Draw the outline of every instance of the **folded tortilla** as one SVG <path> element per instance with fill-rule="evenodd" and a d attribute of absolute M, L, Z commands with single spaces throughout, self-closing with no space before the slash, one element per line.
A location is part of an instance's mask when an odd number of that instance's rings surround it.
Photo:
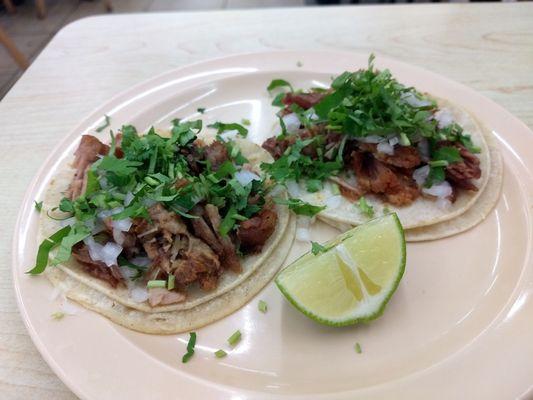
<path fill-rule="evenodd" d="M 492 209 L 498 199 L 501 186 L 503 170 L 501 158 L 494 144 L 490 131 L 477 122 L 473 116 L 463 109 L 445 100 L 438 99 L 439 109 L 447 109 L 453 114 L 455 122 L 462 126 L 465 132 L 471 135 L 472 143 L 481 149 L 480 153 L 476 154 L 480 161 L 480 166 L 482 173 L 480 179 L 471 181 L 477 186 L 478 191 L 472 191 L 460 190 L 455 202 L 448 207 L 444 207 L 433 198 L 421 196 L 410 205 L 401 207 L 390 205 L 377 196 L 370 194 L 365 195 L 366 202 L 373 207 L 376 217 L 391 212 L 396 212 L 406 232 L 406 238 L 413 241 L 439 239 L 466 230 L 482 221 Z M 354 226 L 367 222 L 370 218 L 360 210 L 354 202 L 333 192 L 332 183 L 326 182 L 324 189 L 316 193 L 307 192 L 302 182 L 299 189 L 301 199 L 312 204 L 328 206 L 316 216 L 325 222 L 334 226 Z"/>
<path fill-rule="evenodd" d="M 188 288 L 186 300 L 180 303 L 151 307 L 147 301 L 141 303 L 134 301 L 129 288 L 122 286 L 113 288 L 106 282 L 92 276 L 83 270 L 73 257 L 66 263 L 47 268 L 45 272 L 54 285 L 66 290 L 66 296 L 87 307 L 101 313 L 114 321 L 139 331 L 150 333 L 175 333 L 201 326 L 218 319 L 241 307 L 266 284 L 279 268 L 287 255 L 294 236 L 295 224 L 287 207 L 275 205 L 278 216 L 276 228 L 259 253 L 246 256 L 241 259 L 242 272 L 237 274 L 226 270 L 220 278 L 217 288 L 206 293 L 195 284 Z M 74 171 L 67 163 L 52 180 L 45 195 L 43 209 L 48 210 L 57 205 L 71 182 Z M 244 139 L 238 139 L 234 142 L 257 171 L 261 162 L 271 162 L 271 156 L 260 147 Z M 43 211 L 40 223 L 41 239 L 49 236 L 60 228 L 60 222 L 50 219 Z M 278 196 L 285 196 L 285 192 L 279 192 Z M 162 327 L 162 321 L 167 321 Z"/>

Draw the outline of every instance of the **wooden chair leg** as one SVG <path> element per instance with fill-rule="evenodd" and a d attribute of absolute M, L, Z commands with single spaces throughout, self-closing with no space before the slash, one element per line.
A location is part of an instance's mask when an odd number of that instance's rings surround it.
<path fill-rule="evenodd" d="M 16 13 L 16 9 L 12 1 L 13 0 L 3 0 L 3 3 L 5 8 L 7 12 L 11 14 Z"/>
<path fill-rule="evenodd" d="M 18 49 L 13 41 L 4 30 L 0 26 L 0 42 L 6 49 L 15 61 L 22 69 L 26 69 L 29 65 L 29 63 L 27 59 L 22 52 Z"/>
<path fill-rule="evenodd" d="M 37 15 L 39 19 L 44 19 L 46 16 L 46 4 L 45 0 L 35 0 L 35 2 L 37 9 Z"/>

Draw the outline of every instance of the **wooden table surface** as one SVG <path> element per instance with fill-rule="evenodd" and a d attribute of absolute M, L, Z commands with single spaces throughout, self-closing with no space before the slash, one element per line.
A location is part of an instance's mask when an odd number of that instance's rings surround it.
<path fill-rule="evenodd" d="M 120 91 L 160 73 L 189 63 L 230 54 L 278 49 L 334 49 L 381 54 L 426 68 L 472 87 L 502 105 L 533 128 L 533 3 L 506 3 L 502 4 L 442 4 L 339 7 L 154 14 L 116 15 L 84 19 L 69 25 L 59 32 L 27 71 L 0 103 L 0 258 L 0 399 L 72 399 L 76 398 L 59 380 L 42 359 L 27 334 L 16 305 L 11 278 L 11 239 L 17 212 L 27 185 L 52 148 L 92 110 Z"/>

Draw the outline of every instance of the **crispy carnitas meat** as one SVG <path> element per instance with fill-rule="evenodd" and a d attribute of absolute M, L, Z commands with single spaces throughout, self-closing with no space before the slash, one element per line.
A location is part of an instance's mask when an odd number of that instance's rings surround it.
<path fill-rule="evenodd" d="M 142 281 L 166 281 L 173 275 L 174 288 L 153 287 L 149 289 L 148 303 L 152 306 L 174 304 L 185 300 L 188 286 L 197 285 L 204 291 L 216 290 L 221 276 L 226 270 L 239 274 L 242 270 L 240 256 L 261 251 L 263 246 L 276 228 L 277 214 L 274 207 L 265 205 L 247 220 L 241 222 L 237 229 L 226 234 L 220 233 L 222 219 L 219 207 L 201 200 L 190 212 L 190 216 L 185 217 L 157 202 L 147 208 L 147 217 L 132 217 L 130 229 L 116 233 L 112 216 L 102 217 L 103 229 L 98 236 L 99 246 L 111 242 L 120 242 L 123 257 L 129 260 L 139 257 L 149 258 L 150 264 L 142 277 Z M 200 140 L 186 147 L 182 147 L 179 151 L 192 174 L 215 172 L 227 161 L 231 159 L 225 144 L 217 140 L 206 146 Z M 110 148 L 93 136 L 84 135 L 76 152 L 74 165 L 76 173 L 69 187 L 68 197 L 73 200 L 85 193 L 87 182 L 87 173 L 95 161 L 109 153 Z M 108 283 L 114 288 L 129 284 L 118 265 L 107 266 L 104 262 L 92 260 L 89 244 L 80 242 L 73 247 L 72 254 L 89 274 Z M 184 190 L 191 184 L 192 178 L 179 176 L 172 183 L 174 190 Z M 121 147 L 122 135 L 116 135 L 114 155 L 118 160 L 126 156 Z M 260 204 L 260 195 L 254 194 L 248 198 L 249 204 Z"/>

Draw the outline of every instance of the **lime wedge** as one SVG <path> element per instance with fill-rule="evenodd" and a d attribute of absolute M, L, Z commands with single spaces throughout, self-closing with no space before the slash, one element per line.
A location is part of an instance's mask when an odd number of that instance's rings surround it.
<path fill-rule="evenodd" d="M 278 274 L 276 284 L 287 299 L 300 311 L 314 320 L 329 325 L 340 326 L 349 325 L 374 319 L 381 315 L 388 301 L 396 289 L 404 272 L 406 255 L 403 229 L 396 214 L 388 214 L 346 232 L 325 246 L 327 250 L 316 255 L 308 252 Z"/>

